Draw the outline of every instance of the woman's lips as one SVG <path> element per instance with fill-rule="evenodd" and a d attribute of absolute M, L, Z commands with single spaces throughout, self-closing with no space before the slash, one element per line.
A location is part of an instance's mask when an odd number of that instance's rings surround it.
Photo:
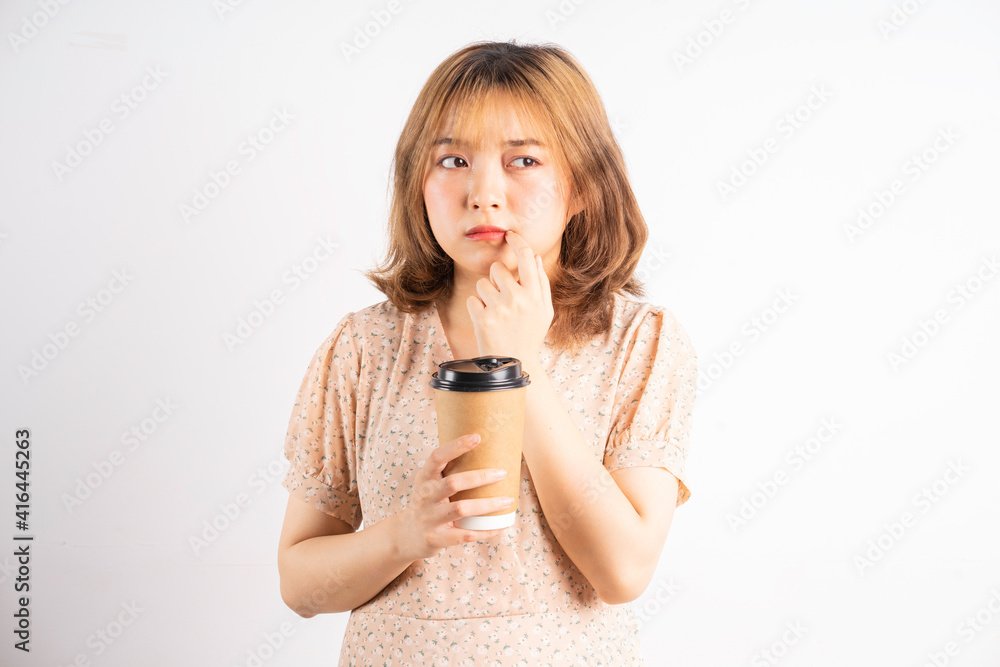
<path fill-rule="evenodd" d="M 506 232 L 501 230 L 502 231 L 491 231 L 468 234 L 467 238 L 474 241 L 485 240 L 503 240 Z"/>

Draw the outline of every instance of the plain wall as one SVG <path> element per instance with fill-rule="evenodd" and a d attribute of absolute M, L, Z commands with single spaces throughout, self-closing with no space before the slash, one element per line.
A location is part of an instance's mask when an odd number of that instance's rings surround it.
<path fill-rule="evenodd" d="M 639 268 L 651 301 L 674 312 L 699 353 L 701 378 L 688 461 L 692 500 L 677 511 L 655 579 L 635 606 L 648 665 L 925 664 L 936 654 L 963 666 L 1000 663 L 1000 564 L 997 413 L 1000 242 L 996 193 L 1000 106 L 1000 6 L 986 0 L 841 2 L 645 0 L 479 3 L 399 1 L 385 27 L 372 22 L 390 3 L 77 1 L 62 5 L 17 0 L 0 5 L 0 225 L 2 449 L 0 664 L 66 666 L 82 655 L 96 665 L 249 665 L 257 656 L 269 667 L 335 664 L 348 614 L 299 619 L 280 600 L 275 550 L 285 507 L 283 440 L 296 390 L 313 353 L 343 315 L 385 299 L 360 276 L 384 252 L 389 160 L 411 104 L 433 68 L 459 47 L 482 38 L 559 43 L 575 55 L 595 81 L 619 139 L 651 235 Z M 31 654 L 14 651 L 15 534 L 31 534 Z M 13 469 L 16 429 L 31 431 L 30 528 L 16 530 Z M 239 345 L 226 340 L 276 290 L 280 300 Z M 304 281 L 290 277 L 322 242 L 338 246 Z M 281 127 L 258 152 L 244 142 L 272 124 Z M 96 638 L 121 617 L 131 622 L 110 645 Z M 367 28 L 374 36 L 350 58 L 342 50 Z M 183 215 L 198 193 L 209 195 L 197 215 Z M 225 528 L 208 540 L 211 521 Z"/>

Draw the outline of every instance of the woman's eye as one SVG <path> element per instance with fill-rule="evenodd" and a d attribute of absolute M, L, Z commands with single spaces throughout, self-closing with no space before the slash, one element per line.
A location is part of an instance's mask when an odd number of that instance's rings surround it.
<path fill-rule="evenodd" d="M 459 166 L 464 166 L 465 162 L 463 158 L 454 156 L 449 156 L 442 159 L 439 163 L 446 168 L 455 168 Z M 449 165 L 448 162 L 453 160 L 458 162 L 462 164 Z"/>
<path fill-rule="evenodd" d="M 514 159 L 514 162 L 521 161 L 525 161 L 531 164 L 526 164 L 522 166 L 529 167 L 538 164 L 537 160 L 533 158 L 529 157 L 520 157 Z"/>

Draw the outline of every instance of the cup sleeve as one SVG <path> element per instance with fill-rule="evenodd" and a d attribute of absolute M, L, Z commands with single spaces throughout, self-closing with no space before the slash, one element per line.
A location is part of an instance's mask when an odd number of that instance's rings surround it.
<path fill-rule="evenodd" d="M 656 309 L 645 312 L 633 338 L 624 343 L 630 348 L 616 392 L 610 430 L 603 461 L 608 472 L 627 467 L 648 466 L 665 468 L 678 479 L 677 507 L 689 499 L 686 468 L 692 412 L 697 380 L 697 355 L 686 332 L 668 310 Z"/>
<path fill-rule="evenodd" d="M 321 511 L 350 524 L 356 532 L 362 521 L 362 516 L 357 479 L 356 426 L 357 391 L 360 374 L 360 358 L 350 323 L 351 312 L 340 321 L 334 331 L 317 350 L 300 385 L 292 411 L 284 444 L 284 452 L 290 466 L 281 484 L 292 494 Z"/>

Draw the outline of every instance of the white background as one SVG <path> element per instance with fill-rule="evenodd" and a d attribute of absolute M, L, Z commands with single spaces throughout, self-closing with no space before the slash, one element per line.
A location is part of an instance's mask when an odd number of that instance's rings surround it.
<path fill-rule="evenodd" d="M 244 2 L 225 12 L 209 0 L 150 4 L 92 0 L 67 3 L 48 19 L 38 3 L 18 0 L 0 6 L 0 283 L 2 287 L 2 451 L 0 664 L 67 665 L 82 655 L 96 665 L 248 665 L 256 655 L 269 667 L 335 664 L 348 614 L 301 619 L 280 601 L 275 547 L 285 506 L 283 438 L 295 393 L 313 352 L 343 315 L 385 299 L 360 276 L 384 250 L 389 165 L 395 142 L 421 85 L 445 56 L 475 39 L 554 41 L 573 53 L 595 81 L 616 129 L 651 236 L 640 269 L 651 302 L 671 309 L 689 333 L 699 354 L 703 390 L 696 404 L 689 463 L 692 501 L 678 510 L 655 579 L 635 606 L 648 665 L 855 665 L 1000 664 L 1000 563 L 997 398 L 1000 280 L 988 263 L 1000 259 L 997 194 L 1000 100 L 1000 6 L 987 0 L 794 2 L 790 0 L 495 3 L 405 2 L 384 28 L 370 22 L 388 3 Z M 31 429 L 31 656 L 14 651 L 14 431 Z M 180 211 L 232 159 L 241 170 L 187 223 Z M 239 346 L 224 340 L 276 288 L 283 299 Z M 252 160 L 239 147 L 269 124 L 277 108 L 295 116 Z M 250 502 L 208 546 L 196 551 L 190 543 L 244 493 Z M 340 247 L 297 287 L 285 274 L 312 254 L 321 238 Z M 120 616 L 125 603 L 143 610 L 110 646 L 95 638 Z M 342 50 L 367 24 L 374 37 L 348 60 Z M 787 457 L 812 439 L 813 455 L 800 466 Z M 852 235 L 860 207 L 881 213 Z M 112 128 L 95 147 L 85 145 L 105 118 Z M 146 431 L 130 450 L 121 437 L 132 428 Z M 76 168 L 57 170 L 82 143 Z M 792 306 L 771 310 L 783 292 Z M 719 184 L 742 183 L 724 197 Z M 122 94 L 136 106 L 122 115 Z M 80 489 L 91 495 L 68 507 Z"/>

